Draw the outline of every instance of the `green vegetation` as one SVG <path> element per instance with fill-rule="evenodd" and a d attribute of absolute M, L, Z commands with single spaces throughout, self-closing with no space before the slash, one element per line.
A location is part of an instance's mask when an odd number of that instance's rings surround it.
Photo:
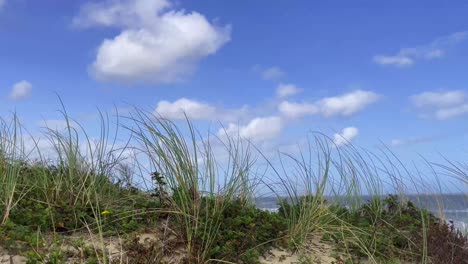
<path fill-rule="evenodd" d="M 257 151 L 251 143 L 240 138 L 201 136 L 189 120 L 184 124 L 176 124 L 135 108 L 130 116 L 123 118 L 116 116 L 115 127 L 111 128 L 110 117 L 100 114 L 101 133 L 98 139 L 93 138 L 63 110 L 66 130 L 47 129 L 42 133 L 50 144 L 46 154 L 42 144 L 26 133 L 15 115 L 10 122 L 2 121 L 0 127 L 0 247 L 12 254 L 26 256 L 28 263 L 166 263 L 259 263 L 273 249 L 283 249 L 298 255 L 301 263 L 314 263 L 314 243 L 329 244 L 335 263 L 462 263 L 468 259 L 468 237 L 449 224 L 408 201 L 406 195 L 409 189 L 427 192 L 422 178 L 411 174 L 392 153 L 386 152 L 383 158 L 352 147 L 338 149 L 324 136 L 316 135 L 310 140 L 306 151 L 295 156 L 280 153 L 278 162 Z M 277 213 L 262 211 L 254 206 L 254 197 L 265 192 L 278 197 L 280 209 Z M 462 164 L 430 165 L 431 171 L 442 170 L 458 181 L 466 183 L 467 167 Z M 116 142 L 122 129 L 132 136 L 124 143 Z M 368 201 L 361 201 L 362 193 L 374 197 Z M 389 190 L 396 195 L 382 195 Z"/>

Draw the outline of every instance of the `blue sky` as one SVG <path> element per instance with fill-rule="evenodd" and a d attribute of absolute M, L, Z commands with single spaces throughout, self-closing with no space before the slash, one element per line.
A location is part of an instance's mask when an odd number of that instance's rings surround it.
<path fill-rule="evenodd" d="M 115 103 L 119 107 L 134 105 L 179 120 L 183 109 L 202 129 L 209 128 L 217 133 L 221 123 L 228 133 L 239 133 L 259 144 L 286 146 L 300 142 L 309 130 L 327 133 L 339 146 L 349 142 L 373 150 L 382 142 L 404 158 L 417 158 L 418 154 L 437 158 L 438 152 L 458 160 L 466 160 L 466 144 L 468 137 L 468 23 L 468 3 L 464 1 L 384 1 L 320 1 L 180 1 L 156 0 L 58 1 L 0 0 L 0 114 L 4 116 L 16 110 L 28 127 L 38 127 L 43 120 L 57 120 L 60 106 L 55 93 L 60 95 L 70 113 L 80 121 L 92 124 L 97 108 L 110 111 Z"/>

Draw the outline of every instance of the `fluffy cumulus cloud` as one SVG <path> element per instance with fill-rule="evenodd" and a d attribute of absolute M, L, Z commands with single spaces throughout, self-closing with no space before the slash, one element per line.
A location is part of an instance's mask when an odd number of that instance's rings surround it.
<path fill-rule="evenodd" d="M 333 137 L 334 144 L 338 147 L 349 144 L 354 138 L 358 136 L 359 132 L 359 131 L 357 128 L 353 127 L 346 127 L 339 133 L 335 133 Z"/>
<path fill-rule="evenodd" d="M 281 132 L 284 126 L 284 122 L 281 117 L 275 116 L 271 116 L 269 117 L 258 117 L 253 119 L 245 125 L 239 125 L 231 123 L 225 128 L 221 128 L 218 132 L 218 136 L 222 137 L 227 135 L 228 136 L 236 137 L 237 135 L 243 138 L 254 141 L 261 141 L 274 138 L 278 136 Z"/>
<path fill-rule="evenodd" d="M 10 95 L 10 99 L 16 101 L 24 99 L 30 96 L 32 91 L 32 85 L 30 82 L 23 80 L 14 84 L 11 90 Z"/>
<path fill-rule="evenodd" d="M 416 61 L 421 60 L 430 60 L 442 58 L 449 50 L 458 44 L 464 41 L 468 38 L 468 30 L 463 32 L 457 32 L 453 34 L 446 36 L 440 37 L 428 44 L 412 48 L 404 48 L 399 50 L 396 54 L 390 55 L 384 55 L 380 54 L 373 57 L 373 61 L 378 64 L 383 65 L 390 65 L 400 67 L 407 67 L 413 65 Z"/>
<path fill-rule="evenodd" d="M 159 102 L 155 110 L 156 114 L 169 119 L 185 119 L 186 116 L 192 119 L 212 119 L 216 118 L 216 108 L 208 104 L 204 103 L 198 101 L 185 98 L 181 98 L 173 102 L 166 101 L 164 100 Z"/>
<path fill-rule="evenodd" d="M 250 117 L 253 113 L 245 106 L 235 109 L 225 109 L 221 107 L 217 107 L 211 104 L 187 98 L 181 98 L 172 102 L 164 100 L 158 102 L 155 110 L 155 114 L 164 118 L 175 120 L 185 119 L 187 117 L 193 120 L 203 120 L 220 121 L 228 125 L 219 129 L 218 134 L 222 139 L 226 136 L 235 137 L 239 136 L 242 138 L 258 142 L 277 137 L 281 132 L 285 125 L 283 118 L 275 115 L 263 117 Z"/>
<path fill-rule="evenodd" d="M 82 6 L 79 14 L 72 23 L 79 27 L 92 27 L 96 26 L 115 27 L 122 31 L 113 38 L 105 39 L 98 48 L 96 58 L 90 68 L 95 78 L 106 81 L 114 80 L 127 82 L 170 83 L 182 80 L 194 71 L 199 61 L 206 57 L 215 53 L 230 40 L 230 26 L 220 26 L 210 22 L 200 13 L 173 10 L 172 4 L 166 0 L 110 0 L 103 2 L 91 2 Z"/>
<path fill-rule="evenodd" d="M 297 118 L 305 115 L 316 114 L 320 114 L 326 117 L 337 116 L 349 116 L 362 110 L 369 105 L 378 101 L 379 95 L 371 91 L 355 90 L 355 91 L 338 96 L 332 97 L 327 97 L 312 103 L 308 103 L 304 102 L 300 103 L 284 101 L 279 105 L 279 111 L 285 116 Z"/>
<path fill-rule="evenodd" d="M 369 105 L 376 102 L 380 98 L 375 92 L 361 90 L 357 90 L 340 96 L 334 97 L 330 97 L 322 99 L 319 103 L 319 106 L 324 115 L 327 116 L 339 115 L 348 116 L 360 111 Z"/>
<path fill-rule="evenodd" d="M 233 122 L 246 121 L 252 117 L 252 110 L 249 106 L 245 105 L 238 108 L 225 108 L 222 106 L 215 105 L 194 99 L 184 98 L 180 98 L 172 102 L 165 100 L 159 101 L 154 111 L 154 114 L 168 119 L 181 120 L 188 118 L 192 120 L 203 120 L 227 122 Z"/>
<path fill-rule="evenodd" d="M 302 90 L 295 85 L 293 84 L 279 84 L 277 88 L 277 96 L 280 98 L 284 98 L 295 95 L 301 92 Z"/>
<path fill-rule="evenodd" d="M 165 118 L 176 120 L 184 119 L 187 117 L 193 120 L 203 120 L 220 121 L 224 126 L 218 130 L 218 136 L 223 137 L 228 136 L 235 137 L 239 136 L 243 138 L 257 142 L 273 139 L 280 135 L 285 127 L 297 118 L 307 115 L 320 115 L 325 117 L 336 116 L 348 116 L 362 110 L 367 106 L 377 101 L 380 96 L 375 93 L 370 91 L 358 90 L 337 96 L 323 98 L 311 103 L 303 102 L 292 102 L 284 100 L 278 104 L 278 112 L 266 107 L 254 107 L 244 106 L 240 108 L 232 109 L 228 109 L 205 102 L 187 98 L 181 98 L 174 101 L 159 101 L 155 109 L 155 114 Z M 300 89 L 293 85 L 280 85 L 277 96 L 289 96 L 300 91 Z M 347 128 L 342 132 L 340 137 L 349 140 L 353 139 L 357 134 L 357 129 L 353 128 Z M 341 139 L 335 138 L 339 145 L 344 144 Z"/>
<path fill-rule="evenodd" d="M 412 104 L 423 112 L 422 116 L 428 117 L 433 117 L 440 120 L 445 120 L 457 117 L 468 113 L 468 105 L 466 92 L 459 90 L 455 90 L 451 91 L 429 91 L 414 95 L 410 97 Z"/>

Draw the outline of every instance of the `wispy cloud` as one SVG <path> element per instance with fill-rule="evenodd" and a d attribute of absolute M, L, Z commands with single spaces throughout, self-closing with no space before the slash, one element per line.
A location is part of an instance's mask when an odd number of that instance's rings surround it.
<path fill-rule="evenodd" d="M 286 74 L 278 67 L 273 67 L 265 69 L 262 73 L 262 78 L 266 80 L 276 80 L 281 78 Z"/>
<path fill-rule="evenodd" d="M 359 90 L 355 90 L 355 91 L 338 96 L 331 97 L 327 97 L 312 103 L 305 102 L 299 103 L 295 102 L 283 101 L 279 106 L 279 110 L 283 115 L 294 118 L 300 117 L 306 115 L 320 114 L 326 117 L 337 116 L 349 116 L 362 110 L 369 105 L 378 101 L 379 95 L 371 91 Z"/>
<path fill-rule="evenodd" d="M 98 48 L 96 58 L 90 68 L 93 76 L 98 79 L 106 81 L 143 82 L 156 84 L 178 82 L 194 71 L 198 62 L 207 56 L 215 53 L 226 43 L 230 40 L 230 26 L 219 26 L 209 22 L 201 13 L 174 10 L 170 0 L 110 0 L 102 2 L 91 2 L 83 5 L 80 12 L 73 22 L 75 26 L 84 28 L 97 26 L 106 27 L 114 27 L 121 30 L 119 34 L 111 39 L 105 39 Z"/>
<path fill-rule="evenodd" d="M 412 145 L 422 143 L 431 141 L 435 139 L 437 137 L 431 136 L 422 136 L 420 137 L 415 137 L 404 139 L 395 139 L 391 140 L 390 145 L 390 146 L 395 147 L 399 147 Z"/>
<path fill-rule="evenodd" d="M 464 103 L 453 107 L 438 109 L 435 114 L 435 117 L 440 120 L 444 120 L 453 118 L 467 114 L 468 114 L 468 103 Z"/>
<path fill-rule="evenodd" d="M 277 96 L 280 98 L 284 98 L 295 95 L 303 91 L 302 90 L 302 89 L 293 84 L 282 84 L 282 83 L 278 85 L 277 90 Z"/>
<path fill-rule="evenodd" d="M 6 0 L 0 0 L 0 11 L 2 9 L 6 2 Z"/>
<path fill-rule="evenodd" d="M 373 61 L 378 64 L 383 65 L 390 65 L 400 67 L 406 67 L 410 66 L 414 64 L 420 60 L 429 60 L 438 59 L 444 57 L 447 52 L 452 48 L 458 44 L 464 41 L 468 38 L 468 31 L 461 32 L 457 32 L 450 35 L 441 37 L 436 39 L 430 43 L 425 45 L 420 46 L 411 48 L 403 48 L 399 50 L 396 54 L 390 55 L 384 55 L 380 54 L 373 57 Z"/>
<path fill-rule="evenodd" d="M 463 103 L 465 99 L 465 93 L 460 90 L 453 90 L 455 91 L 435 92 L 430 91 L 411 96 L 412 101 L 415 106 L 420 108 L 425 107 L 446 107 L 455 105 Z"/>
<path fill-rule="evenodd" d="M 407 56 L 400 54 L 396 54 L 398 55 L 375 55 L 373 59 L 375 63 L 382 65 L 393 65 L 402 67 L 411 65 L 415 62 L 414 61 L 413 59 Z"/>
<path fill-rule="evenodd" d="M 32 84 L 29 82 L 25 80 L 23 80 L 16 83 L 12 86 L 11 91 L 9 97 L 12 100 L 16 101 L 24 99 L 30 96 L 32 92 Z"/>
<path fill-rule="evenodd" d="M 254 65 L 252 69 L 255 73 L 259 74 L 262 79 L 264 80 L 273 81 L 278 80 L 284 77 L 286 74 L 279 66 L 264 67 L 260 65 Z"/>
<path fill-rule="evenodd" d="M 422 116 L 435 118 L 439 120 L 445 120 L 457 117 L 468 113 L 468 105 L 466 92 L 461 90 L 453 90 L 451 91 L 428 91 L 417 94 L 410 97 L 412 104 L 422 112 Z"/>

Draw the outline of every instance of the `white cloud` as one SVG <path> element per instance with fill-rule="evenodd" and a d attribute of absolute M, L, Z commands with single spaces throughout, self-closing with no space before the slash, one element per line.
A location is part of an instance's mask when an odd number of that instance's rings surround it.
<path fill-rule="evenodd" d="M 398 139 L 393 139 L 392 141 L 391 139 L 390 145 L 395 147 L 405 145 L 406 142 L 404 140 Z"/>
<path fill-rule="evenodd" d="M 414 95 L 410 97 L 412 104 L 416 107 L 422 109 L 427 112 L 421 116 L 431 117 L 435 118 L 439 120 L 445 120 L 457 117 L 468 113 L 468 102 L 466 102 L 467 97 L 465 92 L 461 90 L 454 90 L 450 91 L 439 92 L 429 91 Z"/>
<path fill-rule="evenodd" d="M 185 115 L 192 119 L 212 119 L 216 118 L 216 108 L 208 104 L 185 98 L 181 98 L 173 102 L 163 100 L 158 103 L 156 108 L 155 113 L 165 118 L 172 119 L 186 119 Z"/>
<path fill-rule="evenodd" d="M 233 123 L 230 123 L 227 128 L 223 128 L 218 131 L 218 136 L 222 137 L 227 135 L 235 137 L 235 136 L 239 135 L 240 137 L 254 141 L 261 141 L 274 138 L 278 136 L 281 132 L 284 126 L 284 123 L 281 117 L 275 116 L 268 117 L 258 117 L 251 120 L 247 125 L 239 126 Z"/>
<path fill-rule="evenodd" d="M 324 98 L 313 103 L 299 103 L 284 101 L 279 105 L 279 111 L 284 115 L 290 117 L 299 117 L 310 114 L 321 114 L 326 117 L 338 115 L 345 116 L 349 116 L 364 109 L 367 106 L 375 102 L 379 99 L 379 95 L 371 91 L 355 90 L 355 91 L 338 96 Z"/>
<path fill-rule="evenodd" d="M 409 66 L 413 64 L 414 63 L 413 59 L 410 58 L 406 56 L 400 55 L 391 56 L 381 55 L 377 55 L 372 59 L 377 63 L 382 65 L 386 65 L 405 66 Z"/>
<path fill-rule="evenodd" d="M 246 104 L 238 108 L 229 109 L 192 99 L 186 98 L 181 98 L 172 102 L 164 100 L 158 102 L 154 112 L 157 115 L 169 119 L 181 120 L 186 118 L 185 114 L 189 119 L 196 120 L 224 121 L 225 122 L 237 122 L 248 119 L 251 114 L 251 110 Z"/>
<path fill-rule="evenodd" d="M 288 117 L 295 118 L 307 115 L 315 114 L 319 112 L 319 108 L 314 104 L 306 103 L 300 103 L 285 101 L 284 101 L 280 103 L 279 107 L 279 111 L 284 115 Z"/>
<path fill-rule="evenodd" d="M 123 27 L 140 27 L 150 23 L 158 21 L 158 16 L 164 11 L 171 7 L 171 3 L 167 0 L 105 0 L 107 1 L 94 2 L 90 2 L 82 6 L 78 15 L 73 20 L 74 25 L 80 27 L 106 26 Z"/>
<path fill-rule="evenodd" d="M 379 97 L 375 92 L 361 90 L 357 90 L 340 96 L 324 98 L 319 103 L 320 111 L 326 116 L 340 115 L 344 116 L 348 116 L 353 114 L 363 109 L 367 106 L 378 101 Z"/>
<path fill-rule="evenodd" d="M 283 98 L 295 95 L 301 92 L 302 90 L 295 85 L 293 84 L 279 84 L 277 88 L 277 95 L 279 98 Z"/>
<path fill-rule="evenodd" d="M 425 92 L 412 96 L 411 99 L 412 103 L 417 107 L 444 107 L 456 105 L 464 102 L 466 96 L 464 92 L 460 90 L 453 90 L 455 91 L 437 92 Z"/>
<path fill-rule="evenodd" d="M 261 75 L 262 79 L 267 80 L 277 80 L 281 78 L 285 75 L 284 71 L 282 71 L 279 67 L 273 66 L 275 67 L 272 67 L 261 70 Z"/>
<path fill-rule="evenodd" d="M 334 134 L 334 138 L 333 140 L 335 145 L 338 147 L 349 144 L 359 133 L 359 131 L 357 128 L 353 127 L 346 127 L 340 132 L 342 133 L 336 133 Z"/>
<path fill-rule="evenodd" d="M 14 84 L 10 93 L 10 99 L 15 101 L 27 98 L 28 97 L 29 97 L 32 91 L 32 85 L 30 82 L 23 80 Z"/>
<path fill-rule="evenodd" d="M 412 145 L 416 144 L 421 143 L 432 141 L 436 139 L 438 137 L 432 136 L 427 136 L 423 137 L 416 137 L 405 139 L 395 139 L 391 140 L 390 145 L 390 146 L 394 147 L 398 147 Z"/>
<path fill-rule="evenodd" d="M 440 120 L 445 120 L 457 117 L 468 113 L 468 103 L 464 104 L 458 105 L 457 106 L 439 109 L 435 112 L 435 117 Z"/>
<path fill-rule="evenodd" d="M 182 80 L 193 72 L 200 60 L 207 56 L 215 53 L 226 43 L 230 40 L 230 26 L 218 26 L 209 22 L 201 13 L 171 10 L 171 2 L 164 0 L 110 0 L 105 2 L 85 4 L 81 9 L 80 13 L 73 21 L 74 25 L 81 27 L 104 26 L 108 27 L 113 26 L 122 30 L 118 35 L 111 39 L 105 39 L 98 48 L 96 58 L 91 67 L 91 71 L 95 78 L 106 81 L 114 80 L 127 82 L 170 83 Z"/>
<path fill-rule="evenodd" d="M 436 50 L 429 51 L 426 55 L 427 58 L 430 59 L 442 58 L 444 55 L 444 51 L 439 49 L 434 49 Z"/>
<path fill-rule="evenodd" d="M 428 44 L 417 47 L 411 48 L 404 48 L 394 55 L 382 55 L 380 54 L 373 57 L 373 61 L 378 64 L 383 65 L 391 65 L 401 67 L 409 66 L 413 65 L 416 61 L 421 60 L 430 60 L 442 58 L 446 53 L 450 49 L 456 45 L 464 41 L 468 38 L 468 30 L 463 32 L 457 32 L 447 36 L 440 37 Z"/>

